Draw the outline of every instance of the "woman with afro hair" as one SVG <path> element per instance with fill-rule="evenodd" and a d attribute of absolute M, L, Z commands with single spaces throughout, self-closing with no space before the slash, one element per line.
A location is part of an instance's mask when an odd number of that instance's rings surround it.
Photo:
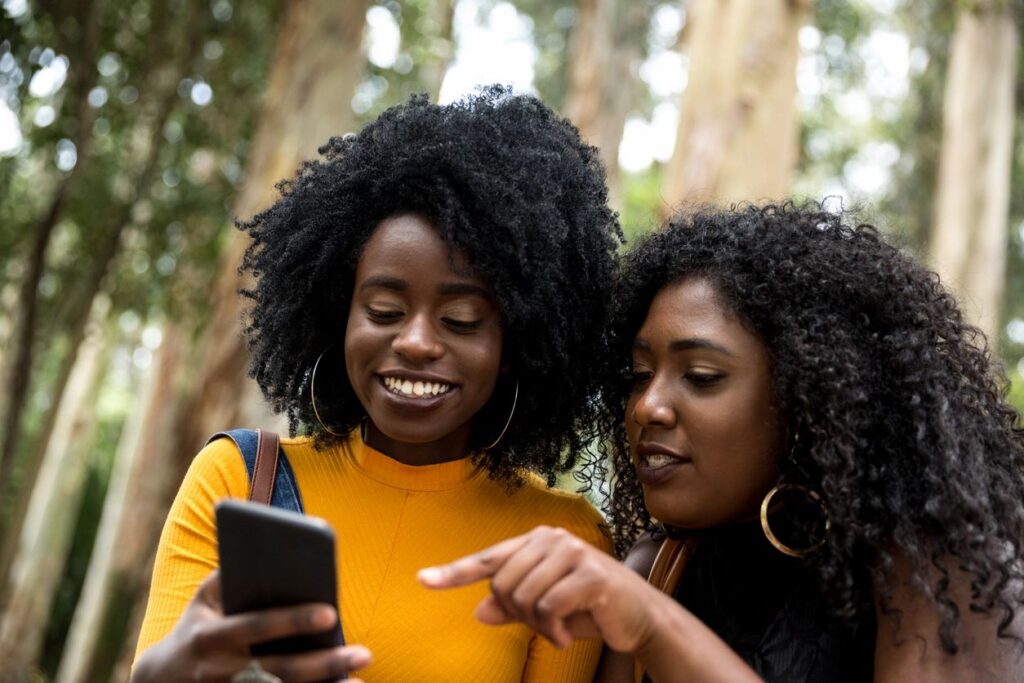
<path fill-rule="evenodd" d="M 594 639 L 560 650 L 525 626 L 501 630 L 483 628 L 471 617 L 471 607 L 487 593 L 483 586 L 447 596 L 422 589 L 414 578 L 418 567 L 440 563 L 544 523 L 566 527 L 606 554 L 613 546 L 603 518 L 582 498 L 549 487 L 583 455 L 599 416 L 597 366 L 606 355 L 607 306 L 621 233 L 607 205 L 604 173 L 595 149 L 582 143 L 575 128 L 534 98 L 492 86 L 453 104 L 437 107 L 421 96 L 388 110 L 358 133 L 332 139 L 286 183 L 276 204 L 239 226 L 253 238 L 241 268 L 254 276 L 245 330 L 252 357 L 250 372 L 275 410 L 286 413 L 293 436 L 281 441 L 286 466 L 293 474 L 304 511 L 326 520 L 336 532 L 341 622 L 348 647 L 257 660 L 263 672 L 250 662 L 249 646 L 273 638 L 329 628 L 335 615 L 321 604 L 225 617 L 221 610 L 213 506 L 219 498 L 246 498 L 250 476 L 233 439 L 215 439 L 196 457 L 173 505 L 161 538 L 132 680 L 141 681 L 315 680 L 336 679 L 355 669 L 368 681 L 584 681 L 592 678 L 602 645 Z"/>
<path fill-rule="evenodd" d="M 632 546 L 625 565 L 592 551 L 567 531 L 541 528 L 461 560 L 422 571 L 419 580 L 431 587 L 452 587 L 490 576 L 492 593 L 477 610 L 484 623 L 524 622 L 564 647 L 578 637 L 600 635 L 608 646 L 599 681 L 707 681 L 1024 681 L 1020 619 L 1024 588 L 1024 452 L 1017 413 L 1005 402 L 1003 384 L 978 330 L 970 326 L 936 276 L 884 241 L 875 229 L 814 205 L 783 204 L 684 213 L 631 249 L 618 276 L 604 417 L 615 473 L 610 513 L 620 554 Z"/>

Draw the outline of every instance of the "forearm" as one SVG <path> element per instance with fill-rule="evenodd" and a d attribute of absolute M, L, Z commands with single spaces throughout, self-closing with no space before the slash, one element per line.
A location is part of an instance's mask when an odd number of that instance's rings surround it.
<path fill-rule="evenodd" d="M 719 681 L 733 683 L 761 681 L 760 677 L 719 637 L 691 613 L 675 603 L 666 604 L 659 602 L 652 607 L 657 611 L 652 618 L 651 634 L 640 645 L 634 656 L 642 664 L 652 681 L 656 683 L 667 683 L 701 681 L 706 682 Z"/>

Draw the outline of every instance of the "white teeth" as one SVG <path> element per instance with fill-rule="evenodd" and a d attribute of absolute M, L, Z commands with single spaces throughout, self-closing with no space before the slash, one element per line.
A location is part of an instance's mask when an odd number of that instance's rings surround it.
<path fill-rule="evenodd" d="M 418 397 L 428 397 L 446 393 L 451 389 L 451 385 L 442 383 L 437 383 L 407 380 L 391 377 L 383 377 L 383 383 L 388 390 L 399 395 Z"/>
<path fill-rule="evenodd" d="M 657 468 L 665 466 L 677 461 L 676 458 L 662 454 L 650 454 L 645 456 L 647 466 L 653 468 Z"/>

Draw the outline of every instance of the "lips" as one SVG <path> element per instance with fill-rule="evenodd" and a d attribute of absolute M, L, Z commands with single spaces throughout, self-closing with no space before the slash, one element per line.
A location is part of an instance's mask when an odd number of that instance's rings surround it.
<path fill-rule="evenodd" d="M 635 469 L 639 480 L 644 484 L 653 485 L 664 481 L 680 468 L 692 463 L 692 458 L 661 444 L 650 442 L 640 442 L 635 449 L 636 457 Z"/>

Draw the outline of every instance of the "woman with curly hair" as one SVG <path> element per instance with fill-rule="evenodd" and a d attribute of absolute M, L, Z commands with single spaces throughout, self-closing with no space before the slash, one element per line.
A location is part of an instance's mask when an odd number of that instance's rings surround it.
<path fill-rule="evenodd" d="M 979 331 L 968 325 L 938 278 L 882 239 L 875 229 L 813 205 L 786 204 L 681 214 L 663 230 L 645 237 L 625 259 L 619 276 L 612 332 L 612 358 L 603 416 L 616 474 L 610 512 L 620 553 L 634 545 L 626 563 L 650 568 L 652 585 L 613 559 L 592 552 L 566 531 L 542 528 L 419 576 L 430 587 L 448 587 L 490 576 L 492 593 L 477 610 L 487 624 L 523 621 L 564 647 L 580 636 L 599 634 L 609 646 L 600 680 L 696 681 L 1023 680 L 1020 619 L 1024 589 L 1024 447 L 1017 421 Z"/>
<path fill-rule="evenodd" d="M 468 612 L 486 593 L 484 588 L 443 596 L 420 588 L 415 571 L 545 523 L 568 527 L 606 554 L 612 544 L 601 516 L 582 498 L 549 487 L 578 461 L 599 411 L 592 398 L 600 380 L 593 368 L 607 352 L 603 335 L 620 231 L 606 204 L 604 175 L 595 149 L 582 143 L 576 130 L 534 98 L 493 86 L 452 105 L 435 106 L 421 96 L 388 110 L 356 135 L 334 138 L 281 189 L 281 199 L 241 227 L 253 237 L 242 267 L 255 277 L 246 327 L 253 376 L 275 410 L 286 412 L 294 437 L 281 442 L 305 512 L 326 519 L 337 534 L 341 622 L 348 647 L 297 655 L 260 658 L 263 678 L 293 681 L 333 679 L 357 668 L 367 680 L 583 681 L 592 677 L 601 648 L 596 640 L 561 651 L 524 626 L 500 631 L 482 628 Z M 177 497 L 162 535 L 133 681 L 230 680 L 250 662 L 250 644 L 331 626 L 335 613 L 317 605 L 224 617 L 220 606 L 213 505 L 221 497 L 246 498 L 250 476 L 233 441 L 218 438 L 197 455 Z"/>

